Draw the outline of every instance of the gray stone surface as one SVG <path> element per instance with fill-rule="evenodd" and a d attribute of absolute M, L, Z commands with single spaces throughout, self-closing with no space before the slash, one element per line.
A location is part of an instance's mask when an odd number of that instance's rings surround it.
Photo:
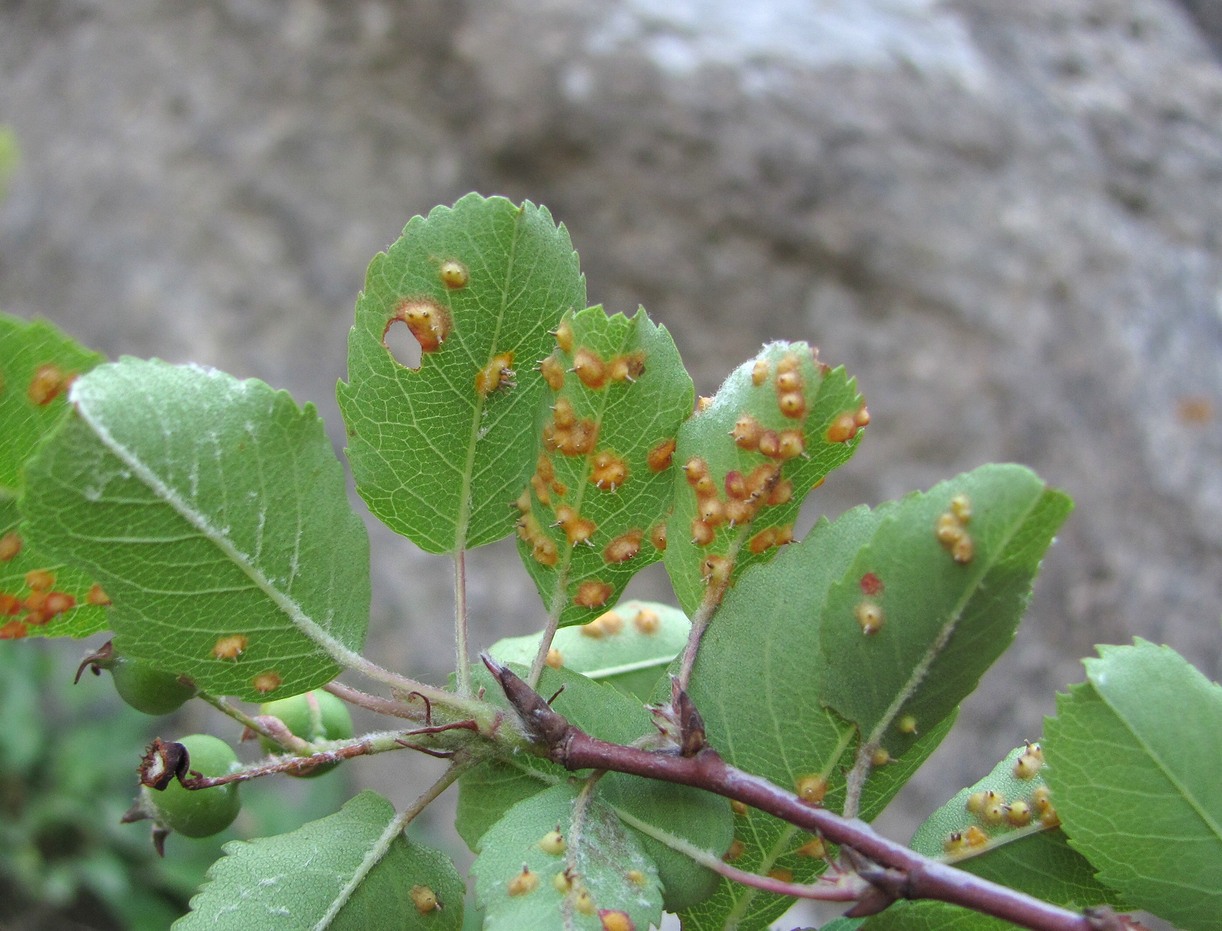
<path fill-rule="evenodd" d="M 474 189 L 542 202 L 570 227 L 596 301 L 625 312 L 642 303 L 673 331 L 704 392 L 769 338 L 808 339 L 856 373 L 875 418 L 856 460 L 817 494 L 815 508 L 835 513 L 859 501 L 875 503 L 989 460 L 1021 460 L 1073 494 L 1079 507 L 1047 560 L 1030 619 L 894 822 L 898 831 L 1018 741 L 1038 734 L 1057 687 L 1081 677 L 1077 659 L 1095 644 L 1141 636 L 1173 644 L 1215 679 L 1222 670 L 1222 67 L 1207 34 L 1209 5 L 1157 0 L 785 0 L 756 4 L 691 0 L 510 0 L 497 4 L 232 0 L 186 4 L 11 0 L 0 5 L 0 119 L 15 130 L 24 158 L 0 212 L 0 308 L 53 319 L 103 351 L 195 360 L 265 379 L 319 405 L 342 442 L 332 386 L 344 371 L 344 336 L 366 263 L 413 215 Z M 425 631 L 450 613 L 447 571 L 374 527 L 380 655 L 435 677 L 452 659 Z M 508 546 L 473 554 L 478 642 L 530 629 L 541 611 Z"/>

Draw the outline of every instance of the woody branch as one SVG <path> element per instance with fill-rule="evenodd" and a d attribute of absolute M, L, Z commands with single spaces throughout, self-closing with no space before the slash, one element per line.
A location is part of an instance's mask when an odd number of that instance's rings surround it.
<path fill-rule="evenodd" d="M 590 736 L 556 712 L 515 673 L 484 654 L 483 661 L 497 679 L 518 716 L 529 739 L 554 762 L 572 771 L 589 769 L 620 772 L 698 788 L 746 804 L 840 845 L 847 863 L 869 886 L 847 915 L 857 917 L 876 913 L 897 899 L 945 901 L 1037 931 L 1123 931 L 1134 926 L 1107 908 L 1075 912 L 980 878 L 913 851 L 876 833 L 866 822 L 814 806 L 766 780 L 731 766 L 705 740 L 699 715 L 684 691 L 676 688 L 670 714 L 678 728 L 675 748 L 657 752 L 611 743 Z"/>

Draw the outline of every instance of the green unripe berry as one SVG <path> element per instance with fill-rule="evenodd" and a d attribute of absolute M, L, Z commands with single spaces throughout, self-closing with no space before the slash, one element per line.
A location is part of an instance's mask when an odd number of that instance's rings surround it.
<path fill-rule="evenodd" d="M 150 715 L 163 715 L 172 712 L 197 693 L 194 685 L 174 674 L 157 668 L 149 662 L 130 658 L 115 652 L 113 642 L 109 641 L 84 658 L 77 670 L 75 681 L 79 681 L 86 668 L 98 676 L 103 669 L 110 671 L 116 691 L 125 702 L 137 710 Z"/>
<path fill-rule="evenodd" d="M 240 809 L 237 783 L 189 791 L 175 778 L 163 791 L 144 789 L 147 798 L 155 809 L 157 820 L 166 827 L 184 836 L 196 838 L 208 837 L 223 830 L 233 822 Z M 239 765 L 236 755 L 228 744 L 214 736 L 197 734 L 185 737 L 178 741 L 186 748 L 189 757 L 188 768 L 207 776 L 226 775 Z"/>
<path fill-rule="evenodd" d="M 268 702 L 260 706 L 260 715 L 278 718 L 293 735 L 310 743 L 351 738 L 354 733 L 353 723 L 345 703 L 331 693 L 319 689 L 311 692 Z M 330 771 L 337 763 L 321 764 L 299 775 L 311 777 Z M 264 736 L 259 739 L 265 751 L 272 753 L 282 753 L 284 749 Z"/>
<path fill-rule="evenodd" d="M 164 715 L 174 711 L 195 694 L 195 688 L 183 682 L 179 677 L 156 668 L 144 661 L 118 657 L 110 669 L 116 691 L 127 704 L 144 713 L 152 715 Z"/>

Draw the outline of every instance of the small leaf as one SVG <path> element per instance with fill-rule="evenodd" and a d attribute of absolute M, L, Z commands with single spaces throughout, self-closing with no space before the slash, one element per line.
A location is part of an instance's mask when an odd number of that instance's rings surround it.
<path fill-rule="evenodd" d="M 1064 833 L 1059 829 L 1054 799 L 1046 783 L 1049 767 L 1041 764 L 1043 747 L 1034 743 L 1011 751 L 986 777 L 956 794 L 919 827 L 909 846 L 930 857 L 946 857 L 963 870 L 1053 903 L 1076 909 L 1102 904 L 1123 907 L 1125 903 L 1095 879 L 1092 865 L 1070 847 Z"/>
<path fill-rule="evenodd" d="M 590 679 L 610 684 L 630 695 L 646 701 L 669 664 L 683 650 L 691 624 L 682 612 L 672 607 L 653 602 L 625 601 L 588 624 L 559 630 L 553 639 L 549 662 L 553 667 L 561 665 Z M 541 634 L 502 639 L 489 649 L 489 653 L 501 662 L 529 666 L 536 654 Z"/>
<path fill-rule="evenodd" d="M 369 606 L 368 544 L 363 526 L 348 504 L 343 473 L 312 407 L 300 411 L 288 396 L 254 380 L 242 382 L 214 371 L 130 359 L 100 367 L 77 380 L 71 391 L 73 412 L 30 462 L 22 507 L 31 544 L 92 574 L 114 601 L 111 618 L 117 650 L 193 680 L 200 689 L 257 701 L 272 693 L 294 695 L 328 682 L 363 641 Z"/>
<path fill-rule="evenodd" d="M 584 281 L 566 231 L 543 208 L 469 194 L 454 205 L 411 220 L 400 239 L 371 262 L 349 340 L 349 382 L 338 385 L 338 400 L 349 431 L 349 455 L 358 490 L 376 516 L 428 552 L 453 552 L 495 541 L 513 531 L 512 504 L 526 482 L 534 462 L 533 423 L 545 383 L 535 366 L 555 346 L 550 335 L 565 312 L 585 306 Z M 419 361 L 396 355 L 392 348 L 399 333 L 419 354 Z"/>
<path fill-rule="evenodd" d="M 563 626 L 590 621 L 618 599 L 629 580 L 643 567 L 661 558 L 666 516 L 672 507 L 675 437 L 681 423 L 691 414 L 693 387 L 669 333 L 651 322 L 642 308 L 631 319 L 619 314 L 608 317 L 600 306 L 564 318 L 557 333 L 557 347 L 538 367 L 547 385 L 537 423 L 541 445 L 530 480 L 517 500 L 519 552 L 548 610 Z"/>
<path fill-rule="evenodd" d="M 368 790 L 347 802 L 340 811 L 308 824 L 285 835 L 225 844 L 225 856 L 210 867 L 205 885 L 191 901 L 192 911 L 173 925 L 179 931 L 210 929 L 242 931 L 252 928 L 328 928 L 334 931 L 410 931 L 414 929 L 458 929 L 462 927 L 464 884 L 450 859 L 440 852 L 399 835 L 386 845 L 385 833 L 394 828 L 397 817 L 389 802 Z"/>
<path fill-rule="evenodd" d="M 859 726 L 866 742 L 898 757 L 920 732 L 950 713 L 974 689 L 982 674 L 1010 643 L 1029 598 L 1031 583 L 1044 553 L 1071 507 L 1068 497 L 1047 488 L 1032 471 L 1013 465 L 988 465 L 886 507 L 882 521 L 867 544 L 857 551 L 847 573 L 830 589 L 822 609 L 821 639 L 826 665 L 825 695 L 829 706 Z M 916 731 L 900 726 L 907 719 Z"/>
<path fill-rule="evenodd" d="M 660 921 L 662 898 L 656 869 L 631 832 L 625 829 L 612 809 L 596 798 L 583 799 L 575 786 L 561 785 L 546 790 L 514 806 L 483 838 L 472 870 L 476 877 L 476 894 L 485 911 L 485 929 L 498 929 L 583 929 L 603 931 L 606 914 L 618 912 L 629 920 L 625 927 L 643 930 Z"/>
<path fill-rule="evenodd" d="M 732 373 L 709 404 L 682 426 L 675 455 L 675 507 L 668 524 L 665 565 L 680 604 L 690 616 L 708 596 L 715 604 L 747 567 L 769 560 L 782 545 L 793 540 L 793 524 L 805 495 L 852 455 L 868 416 L 854 383 L 841 368 L 833 370 L 817 361 L 816 353 L 804 343 L 773 343 Z"/>
<path fill-rule="evenodd" d="M 1100 658 L 1084 660 L 1088 681 L 1057 697 L 1057 717 L 1047 719 L 1045 746 L 1056 809 L 1072 845 L 1095 865 L 1100 880 L 1117 889 L 1136 906 L 1153 912 L 1187 931 L 1222 929 L 1222 793 L 1218 776 L 1222 769 L 1222 690 L 1171 649 L 1138 639 L 1133 646 L 1099 646 Z"/>

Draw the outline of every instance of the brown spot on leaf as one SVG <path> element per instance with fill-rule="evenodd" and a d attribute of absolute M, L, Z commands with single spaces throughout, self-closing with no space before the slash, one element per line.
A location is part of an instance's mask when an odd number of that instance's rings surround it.
<path fill-rule="evenodd" d="M 469 284 L 469 271 L 463 263 L 453 259 L 442 262 L 439 268 L 439 276 L 445 287 L 452 290 L 464 288 Z"/>
<path fill-rule="evenodd" d="M 257 675 L 252 678 L 252 685 L 255 691 L 261 694 L 267 694 L 274 691 L 280 687 L 282 683 L 281 677 L 275 670 L 268 670 Z"/>
<path fill-rule="evenodd" d="M 246 650 L 248 643 L 248 638 L 241 634 L 234 634 L 218 638 L 212 650 L 213 657 L 221 660 L 236 661 L 241 654 Z"/>
<path fill-rule="evenodd" d="M 574 597 L 574 603 L 584 608 L 596 608 L 604 606 L 612 595 L 614 590 L 610 583 L 596 580 L 588 580 L 581 582 Z"/>

